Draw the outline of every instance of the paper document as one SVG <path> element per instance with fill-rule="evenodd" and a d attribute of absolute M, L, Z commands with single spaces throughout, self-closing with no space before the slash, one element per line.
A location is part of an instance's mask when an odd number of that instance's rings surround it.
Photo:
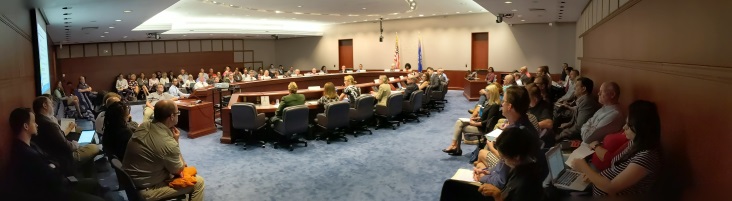
<path fill-rule="evenodd" d="M 470 118 L 459 118 L 460 121 L 465 122 L 470 122 Z"/>
<path fill-rule="evenodd" d="M 305 103 L 312 105 L 317 105 L 318 103 L 318 101 L 308 101 Z"/>
<path fill-rule="evenodd" d="M 60 118 L 59 121 L 60 119 L 60 124 L 59 124 L 61 129 L 64 130 L 73 122 L 75 122 L 75 119 L 65 118 Z"/>
<path fill-rule="evenodd" d="M 496 129 L 487 134 L 485 136 L 488 141 L 495 141 L 497 138 L 502 132 L 502 130 L 500 129 Z"/>
<path fill-rule="evenodd" d="M 594 151 L 590 149 L 589 145 L 583 142 L 580 146 L 573 151 L 565 162 L 566 165 L 572 168 L 572 161 L 575 159 L 583 159 L 588 156 L 594 153 Z"/>
<path fill-rule="evenodd" d="M 451 179 L 454 180 L 469 182 L 476 182 L 473 177 L 473 171 L 468 169 L 458 169 L 458 170 Z"/>

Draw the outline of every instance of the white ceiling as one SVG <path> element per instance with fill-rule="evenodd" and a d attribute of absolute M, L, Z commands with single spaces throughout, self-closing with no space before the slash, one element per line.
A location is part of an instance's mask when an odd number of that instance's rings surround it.
<path fill-rule="evenodd" d="M 324 28 L 337 24 L 384 20 L 478 13 L 514 13 L 522 17 L 515 16 L 511 19 L 504 19 L 504 22 L 513 24 L 549 22 L 575 22 L 588 0 L 516 0 L 510 5 L 501 0 L 413 0 L 417 5 L 413 10 L 410 6 L 410 0 L 222 0 L 40 0 L 34 6 L 42 11 L 49 22 L 48 32 L 54 42 L 68 44 L 103 42 L 155 40 L 147 38 L 147 33 L 160 33 L 163 40 L 215 38 L 252 38 L 269 39 L 271 35 L 276 34 L 282 38 L 321 35 Z M 538 17 L 536 12 L 529 12 L 529 8 L 543 8 L 547 11 Z M 565 6 L 565 13 L 562 20 L 556 20 L 561 5 Z M 81 29 L 85 27 L 98 27 L 95 29 Z"/>
<path fill-rule="evenodd" d="M 589 1 L 590 0 L 473 0 L 477 3 L 490 12 L 496 15 L 501 14 L 513 14 L 513 17 L 503 19 L 504 23 L 514 24 L 537 23 L 568 22 L 576 22 L 581 15 L 582 11 Z"/>

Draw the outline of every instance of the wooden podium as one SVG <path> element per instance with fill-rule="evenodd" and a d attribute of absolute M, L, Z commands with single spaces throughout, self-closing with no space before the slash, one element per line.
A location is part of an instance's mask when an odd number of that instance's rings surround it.
<path fill-rule="evenodd" d="M 480 96 L 479 91 L 487 86 L 487 82 L 483 80 L 478 79 L 474 80 L 468 80 L 466 77 L 465 80 L 463 96 L 470 101 L 475 101 L 479 100 Z"/>

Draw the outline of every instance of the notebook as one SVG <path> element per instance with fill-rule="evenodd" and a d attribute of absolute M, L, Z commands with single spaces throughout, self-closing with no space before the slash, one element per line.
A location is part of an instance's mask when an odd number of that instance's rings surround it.
<path fill-rule="evenodd" d="M 460 168 L 462 169 L 458 169 L 451 179 L 454 180 L 469 182 L 476 182 L 473 177 L 473 171 L 468 169 L 464 169 Z"/>
<path fill-rule="evenodd" d="M 73 122 L 75 122 L 75 119 L 67 118 L 61 118 L 59 119 L 60 123 L 59 124 L 61 129 L 64 130 Z"/>
<path fill-rule="evenodd" d="M 500 129 L 494 129 L 494 130 L 487 134 L 485 136 L 488 141 L 495 141 L 497 138 L 502 132 L 502 130 Z"/>
<path fill-rule="evenodd" d="M 579 147 L 572 152 L 565 163 L 568 166 L 572 168 L 573 168 L 571 162 L 572 161 L 575 159 L 583 159 L 595 152 L 590 149 L 589 145 L 583 142 Z"/>

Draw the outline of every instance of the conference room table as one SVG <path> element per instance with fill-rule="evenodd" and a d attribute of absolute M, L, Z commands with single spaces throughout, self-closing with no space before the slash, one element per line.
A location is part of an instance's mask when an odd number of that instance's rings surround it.
<path fill-rule="evenodd" d="M 407 72 L 397 72 L 369 71 L 371 72 L 349 73 L 341 73 L 295 77 L 234 83 L 231 84 L 238 86 L 241 92 L 236 92 L 232 94 L 229 103 L 222 108 L 220 113 L 221 123 L 223 133 L 220 142 L 226 144 L 232 143 L 231 137 L 233 128 L 231 126 L 231 105 L 240 102 L 250 102 L 255 104 L 257 108 L 257 112 L 266 114 L 267 116 L 272 117 L 277 109 L 275 101 L 289 94 L 287 90 L 287 85 L 291 82 L 295 82 L 299 88 L 298 93 L 304 95 L 307 101 L 305 105 L 316 112 L 311 112 L 311 116 L 317 114 L 323 108 L 314 102 L 322 96 L 323 92 L 322 86 L 328 82 L 332 82 L 337 86 L 336 88 L 339 94 L 345 87 L 343 84 L 343 78 L 347 75 L 352 75 L 358 84 L 355 85 L 361 89 L 362 94 L 366 94 L 372 92 L 374 87 L 378 85 L 373 82 L 381 75 L 385 75 L 390 78 L 389 82 L 392 86 L 392 91 L 397 91 L 395 84 L 405 86 Z M 209 100 L 207 94 L 213 94 L 207 90 L 215 90 L 213 89 L 201 89 L 195 91 L 199 93 L 198 98 Z M 269 100 L 269 104 L 262 104 L 262 97 Z M 212 98 L 211 100 L 217 101 Z"/>
<path fill-rule="evenodd" d="M 214 122 L 215 117 L 214 112 L 213 103 L 206 101 L 196 103 L 197 100 L 191 99 L 185 99 L 176 101 L 180 114 L 177 127 L 187 131 L 188 138 L 195 138 L 215 133 L 217 129 Z"/>

